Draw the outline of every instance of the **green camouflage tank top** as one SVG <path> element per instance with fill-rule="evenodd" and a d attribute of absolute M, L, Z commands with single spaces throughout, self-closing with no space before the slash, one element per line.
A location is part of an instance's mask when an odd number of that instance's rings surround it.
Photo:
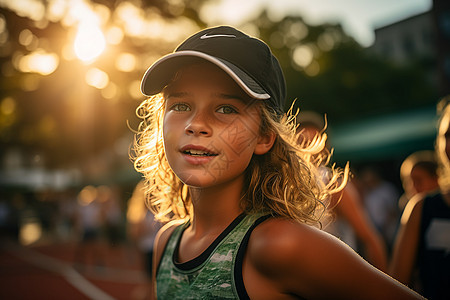
<path fill-rule="evenodd" d="M 175 229 L 168 241 L 159 265 L 156 278 L 157 286 L 157 298 L 170 300 L 177 299 L 249 299 L 242 280 L 242 262 L 250 234 L 254 228 L 269 217 L 260 215 L 248 215 L 240 214 L 199 257 L 184 263 L 177 263 L 177 256 L 179 244 L 183 231 L 189 226 L 189 222 L 179 226 Z"/>

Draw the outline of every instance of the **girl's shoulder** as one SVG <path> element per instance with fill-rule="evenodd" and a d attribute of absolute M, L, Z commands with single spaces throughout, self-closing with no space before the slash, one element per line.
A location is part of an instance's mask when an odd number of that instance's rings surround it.
<path fill-rule="evenodd" d="M 179 226 L 187 222 L 185 221 L 187 220 L 173 220 L 163 225 L 158 232 L 157 237 L 156 237 L 159 241 L 164 242 L 164 241 L 167 242 L 174 230 Z"/>
<path fill-rule="evenodd" d="M 264 264 L 269 267 L 279 268 L 284 265 L 288 268 L 292 266 L 293 262 L 299 263 L 305 262 L 305 259 L 300 260 L 296 259 L 300 256 L 304 258 L 313 258 L 324 252 L 327 248 L 342 247 L 342 243 L 337 239 L 331 235 L 315 227 L 284 218 L 271 218 L 256 227 L 250 238 L 247 252 L 250 258 L 257 264 Z"/>
<path fill-rule="evenodd" d="M 337 261 L 346 266 L 356 264 L 354 252 L 347 246 L 331 235 L 313 226 L 282 218 L 271 218 L 257 226 L 251 235 L 247 249 L 245 266 L 248 274 L 252 273 L 254 278 L 262 278 L 264 280 L 249 282 L 247 287 L 251 294 L 261 289 L 262 282 L 269 282 L 274 289 L 286 291 L 294 295 L 308 295 L 312 297 L 319 294 L 320 287 L 317 285 L 326 286 L 330 284 L 342 275 L 332 267 Z"/>
<path fill-rule="evenodd" d="M 159 263 L 160 260 L 166 245 L 169 239 L 173 232 L 176 228 L 186 222 L 184 221 L 186 220 L 174 220 L 167 223 L 163 226 L 161 228 L 158 232 L 155 238 L 154 247 L 154 251 L 156 259 Z"/>
<path fill-rule="evenodd" d="M 330 234 L 312 226 L 281 218 L 270 218 L 256 227 L 250 237 L 244 265 L 244 274 L 253 274 L 247 278 L 246 285 L 247 291 L 254 296 L 261 290 L 277 293 L 296 295 L 306 298 L 335 299 L 385 299 L 391 296 L 392 299 L 417 299 L 421 297 L 400 284 L 365 261 L 348 246 Z M 367 282 L 371 283 L 368 288 Z"/>
<path fill-rule="evenodd" d="M 426 198 L 426 194 L 416 194 L 408 201 L 402 214 L 401 219 L 401 223 L 404 224 L 411 222 L 411 220 L 415 220 L 415 222 L 419 222 L 419 221 L 421 217 L 424 204 Z"/>

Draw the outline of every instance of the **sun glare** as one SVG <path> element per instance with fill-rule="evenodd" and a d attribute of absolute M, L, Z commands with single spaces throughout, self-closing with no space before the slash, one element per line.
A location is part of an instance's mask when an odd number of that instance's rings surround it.
<path fill-rule="evenodd" d="M 115 62 L 115 65 L 118 70 L 125 72 L 130 72 L 134 70 L 136 66 L 136 58 L 133 54 L 129 53 L 123 53 L 119 54 Z"/>
<path fill-rule="evenodd" d="M 294 49 L 292 57 L 293 57 L 293 61 L 299 66 L 303 68 L 306 68 L 312 61 L 314 57 L 313 53 L 310 47 L 306 45 L 300 45 L 302 46 L 298 46 Z"/>
<path fill-rule="evenodd" d="M 23 72 L 32 72 L 39 73 L 43 75 L 48 75 L 54 72 L 58 66 L 59 62 L 59 58 L 56 54 L 50 53 L 46 53 L 43 49 L 38 49 L 38 50 L 28 55 L 21 57 L 18 68 Z"/>
<path fill-rule="evenodd" d="M 101 70 L 97 68 L 90 68 L 92 69 L 88 70 L 85 76 L 85 80 L 87 84 L 94 87 L 98 89 L 102 89 L 106 87 L 108 85 L 109 81 L 109 77 L 106 73 Z"/>
<path fill-rule="evenodd" d="M 105 49 L 106 44 L 104 35 L 99 27 L 95 24 L 90 22 L 88 23 L 80 23 L 76 36 L 74 46 L 74 51 L 77 57 L 81 60 L 86 62 L 90 62 L 96 59 Z"/>

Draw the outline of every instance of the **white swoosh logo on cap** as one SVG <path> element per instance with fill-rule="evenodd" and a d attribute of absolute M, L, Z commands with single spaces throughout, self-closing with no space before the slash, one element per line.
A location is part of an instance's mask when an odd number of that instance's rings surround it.
<path fill-rule="evenodd" d="M 199 38 L 202 39 L 206 39 L 210 38 L 223 37 L 236 38 L 236 36 L 235 35 L 219 34 L 212 35 L 204 34 L 204 35 Z"/>

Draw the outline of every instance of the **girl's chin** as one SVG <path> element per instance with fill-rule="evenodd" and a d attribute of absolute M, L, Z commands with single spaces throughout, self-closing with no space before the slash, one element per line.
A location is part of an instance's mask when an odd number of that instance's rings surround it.
<path fill-rule="evenodd" d="M 190 173 L 192 174 L 185 174 L 177 175 L 180 180 L 186 185 L 193 188 L 205 188 L 213 185 L 217 181 L 215 177 L 210 174 L 205 174 L 200 176 Z"/>

